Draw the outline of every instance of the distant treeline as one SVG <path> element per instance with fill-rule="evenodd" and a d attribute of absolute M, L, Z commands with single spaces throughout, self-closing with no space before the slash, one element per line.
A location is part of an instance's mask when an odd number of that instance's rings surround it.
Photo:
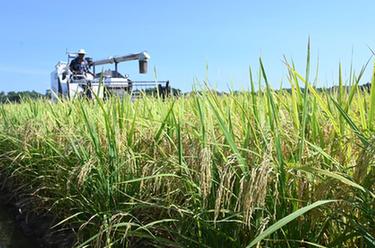
<path fill-rule="evenodd" d="M 213 90 L 212 89 L 209 91 L 219 96 L 232 94 L 236 95 L 237 94 L 242 94 L 245 92 L 236 90 L 230 92 L 226 92 Z M 315 90 L 319 92 L 336 92 L 339 90 L 339 86 L 338 86 L 327 87 L 329 88 L 321 87 L 316 88 L 315 86 Z M 361 91 L 365 91 L 370 92 L 371 88 L 371 83 L 367 83 L 362 85 L 358 85 L 358 89 Z M 290 93 L 292 92 L 292 88 L 284 88 L 280 89 L 274 89 L 275 92 L 278 92 L 282 91 Z M 201 93 L 201 91 L 192 91 L 194 92 L 189 92 L 183 94 L 185 95 L 192 95 Z M 351 86 L 343 86 L 343 90 L 348 92 L 351 88 Z M 302 86 L 300 89 L 302 93 L 306 90 Z"/>
<path fill-rule="evenodd" d="M 34 100 L 39 99 L 50 99 L 51 97 L 51 91 L 47 90 L 45 94 L 40 93 L 35 91 L 18 91 L 20 92 L 11 91 L 6 93 L 4 92 L 0 92 L 0 104 L 3 103 L 17 103 L 21 102 L 22 99 L 30 99 Z M 166 96 L 171 95 L 176 96 L 181 95 L 181 90 L 179 89 L 168 87 L 167 89 L 163 89 L 168 91 L 168 93 L 167 93 L 163 91 L 159 91 L 159 92 L 163 97 Z M 155 88 L 150 88 L 143 91 L 147 95 L 157 95 L 159 89 Z"/>
<path fill-rule="evenodd" d="M 15 102 L 17 103 L 21 101 L 21 99 L 36 99 L 49 98 L 50 94 L 50 92 L 48 89 L 45 94 L 40 93 L 35 91 L 18 91 L 20 92 L 11 91 L 7 93 L 3 92 L 0 92 L 0 103 Z"/>
<path fill-rule="evenodd" d="M 45 94 L 40 93 L 35 91 L 21 91 L 17 92 L 13 91 L 7 92 L 9 93 L 0 92 L 0 103 L 15 102 L 17 103 L 21 101 L 21 99 L 49 99 L 51 95 L 51 91 L 47 90 Z M 182 95 L 181 89 L 172 88 L 168 88 L 168 95 L 179 96 L 177 95 Z M 370 82 L 359 86 L 358 86 L 360 90 L 370 92 L 371 86 Z M 143 91 L 148 95 L 157 95 L 158 89 L 156 88 L 150 88 Z M 317 88 L 318 91 L 337 91 L 339 86 L 334 86 L 329 88 Z M 214 91 L 218 95 L 225 95 L 229 93 L 224 92 Z M 343 86 L 345 90 L 349 90 L 351 86 Z M 231 93 L 237 94 L 243 92 L 238 91 L 234 91 Z M 190 92 L 183 95 L 187 95 L 194 94 L 194 92 Z M 289 92 L 292 89 L 282 89 Z M 302 92 L 305 90 L 301 87 Z"/>
<path fill-rule="evenodd" d="M 333 87 L 325 88 L 316 88 L 317 91 L 323 92 L 337 92 L 339 90 L 339 86 L 331 86 Z M 358 84 L 358 89 L 362 91 L 366 91 L 370 92 L 371 87 L 371 83 L 365 83 L 367 84 L 359 85 Z M 349 91 L 351 88 L 351 86 L 347 86 L 345 85 L 342 87 L 344 91 Z M 286 91 L 291 92 L 291 89 L 285 89 Z M 301 91 L 304 92 L 304 88 L 301 88 Z"/>

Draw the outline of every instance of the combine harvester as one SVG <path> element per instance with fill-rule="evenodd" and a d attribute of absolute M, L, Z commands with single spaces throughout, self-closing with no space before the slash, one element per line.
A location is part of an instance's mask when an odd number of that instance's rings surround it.
<path fill-rule="evenodd" d="M 128 93 L 134 99 L 139 98 L 146 89 L 156 92 L 163 98 L 169 94 L 170 90 L 169 81 L 133 81 L 129 79 L 127 74 L 122 75 L 122 74 L 118 72 L 118 64 L 122 62 L 138 60 L 139 64 L 139 73 L 143 74 L 147 73 L 148 61 L 151 57 L 145 52 L 135 54 L 131 54 L 122 56 L 110 57 L 107 59 L 98 60 L 94 61 L 88 57 L 84 58 L 87 62 L 90 69 L 92 69 L 92 74 L 88 73 L 76 74 L 71 71 L 69 67 L 71 61 L 78 56 L 78 53 L 68 53 L 68 62 L 59 61 L 51 75 L 51 93 L 52 101 L 57 101 L 58 98 L 72 99 L 81 98 L 79 97 L 94 98 L 96 96 L 103 99 L 107 98 L 112 95 L 120 96 L 121 97 Z M 95 72 L 96 67 L 104 64 L 114 64 L 114 70 L 109 69 L 98 73 Z"/>

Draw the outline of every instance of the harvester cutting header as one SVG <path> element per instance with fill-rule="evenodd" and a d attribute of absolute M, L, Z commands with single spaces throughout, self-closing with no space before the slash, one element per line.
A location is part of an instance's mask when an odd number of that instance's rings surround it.
<path fill-rule="evenodd" d="M 122 96 L 125 94 L 129 94 L 134 98 L 139 96 L 142 91 L 147 89 L 154 90 L 163 96 L 167 95 L 170 89 L 169 85 L 169 81 L 134 81 L 130 80 L 127 74 L 122 74 L 118 72 L 118 64 L 122 62 L 138 60 L 139 68 L 139 73 L 143 74 L 147 73 L 148 61 L 150 58 L 149 54 L 145 52 L 120 56 L 110 57 L 106 59 L 94 60 L 89 57 L 85 57 L 86 53 L 84 49 L 80 49 L 77 53 L 67 53 L 68 57 L 68 62 L 58 62 L 54 70 L 51 74 L 51 83 L 52 99 L 55 100 L 59 97 L 71 99 L 82 97 L 92 98 L 96 96 L 100 98 L 104 98 L 113 95 Z M 114 63 L 114 70 L 109 69 L 96 73 L 96 66 Z"/>

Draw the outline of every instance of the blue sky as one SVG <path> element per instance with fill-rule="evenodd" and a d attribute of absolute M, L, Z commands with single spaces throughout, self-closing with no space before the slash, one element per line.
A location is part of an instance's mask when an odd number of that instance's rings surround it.
<path fill-rule="evenodd" d="M 49 87 L 50 73 L 59 60 L 66 60 L 65 50 L 75 51 L 84 47 L 93 59 L 100 59 L 115 55 L 120 55 L 147 50 L 151 56 L 149 73 L 145 75 L 137 74 L 137 62 L 120 64 L 120 70 L 128 74 L 135 80 L 153 80 L 155 67 L 158 79 L 171 81 L 173 86 L 188 92 L 193 86 L 194 79 L 203 80 L 206 76 L 206 64 L 210 83 L 220 90 L 248 88 L 248 66 L 258 69 L 258 57 L 262 57 L 272 85 L 277 89 L 283 80 L 283 86 L 288 87 L 286 80 L 286 69 L 282 62 L 283 55 L 293 59 L 300 71 L 304 72 L 307 40 L 311 36 L 312 52 L 312 63 L 316 63 L 319 55 L 319 85 L 328 86 L 337 83 L 338 63 L 342 62 L 345 75 L 348 76 L 353 51 L 353 65 L 357 72 L 371 54 L 369 47 L 375 49 L 374 27 L 375 23 L 375 1 L 318 0 L 312 1 L 287 0 L 283 1 L 170 1 L 164 0 L 108 1 L 27 1 L 13 0 L 0 2 L 0 28 L 1 32 L 0 47 L 0 91 L 23 90 L 35 90 L 43 92 Z M 370 65 L 363 83 L 370 80 Z"/>

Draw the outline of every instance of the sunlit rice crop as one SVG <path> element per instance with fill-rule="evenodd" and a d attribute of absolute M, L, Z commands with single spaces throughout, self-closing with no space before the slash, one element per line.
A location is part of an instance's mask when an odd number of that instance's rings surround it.
<path fill-rule="evenodd" d="M 260 60 L 260 81 L 263 86 L 261 91 L 256 91 L 252 74 L 250 92 L 235 92 L 219 95 L 209 89 L 166 100 L 148 97 L 132 102 L 129 98 L 91 101 L 81 100 L 65 101 L 55 104 L 48 101 L 25 101 L 20 104 L 0 105 L 0 171 L 15 185 L 22 186 L 14 193 L 21 193 L 32 200 L 32 211 L 39 212 L 49 211 L 60 220 L 53 228 L 57 230 L 68 226 L 77 232 L 76 247 L 244 247 L 248 246 L 271 247 L 371 247 L 375 245 L 375 194 L 375 141 L 374 137 L 375 89 L 371 87 L 371 92 L 360 90 L 359 85 L 363 72 L 345 81 L 352 87 L 345 87 L 340 73 L 339 88 L 329 91 L 319 91 L 310 84 L 307 68 L 305 75 L 298 74 L 293 64 L 286 62 L 291 90 L 272 91 L 262 60 Z"/>

